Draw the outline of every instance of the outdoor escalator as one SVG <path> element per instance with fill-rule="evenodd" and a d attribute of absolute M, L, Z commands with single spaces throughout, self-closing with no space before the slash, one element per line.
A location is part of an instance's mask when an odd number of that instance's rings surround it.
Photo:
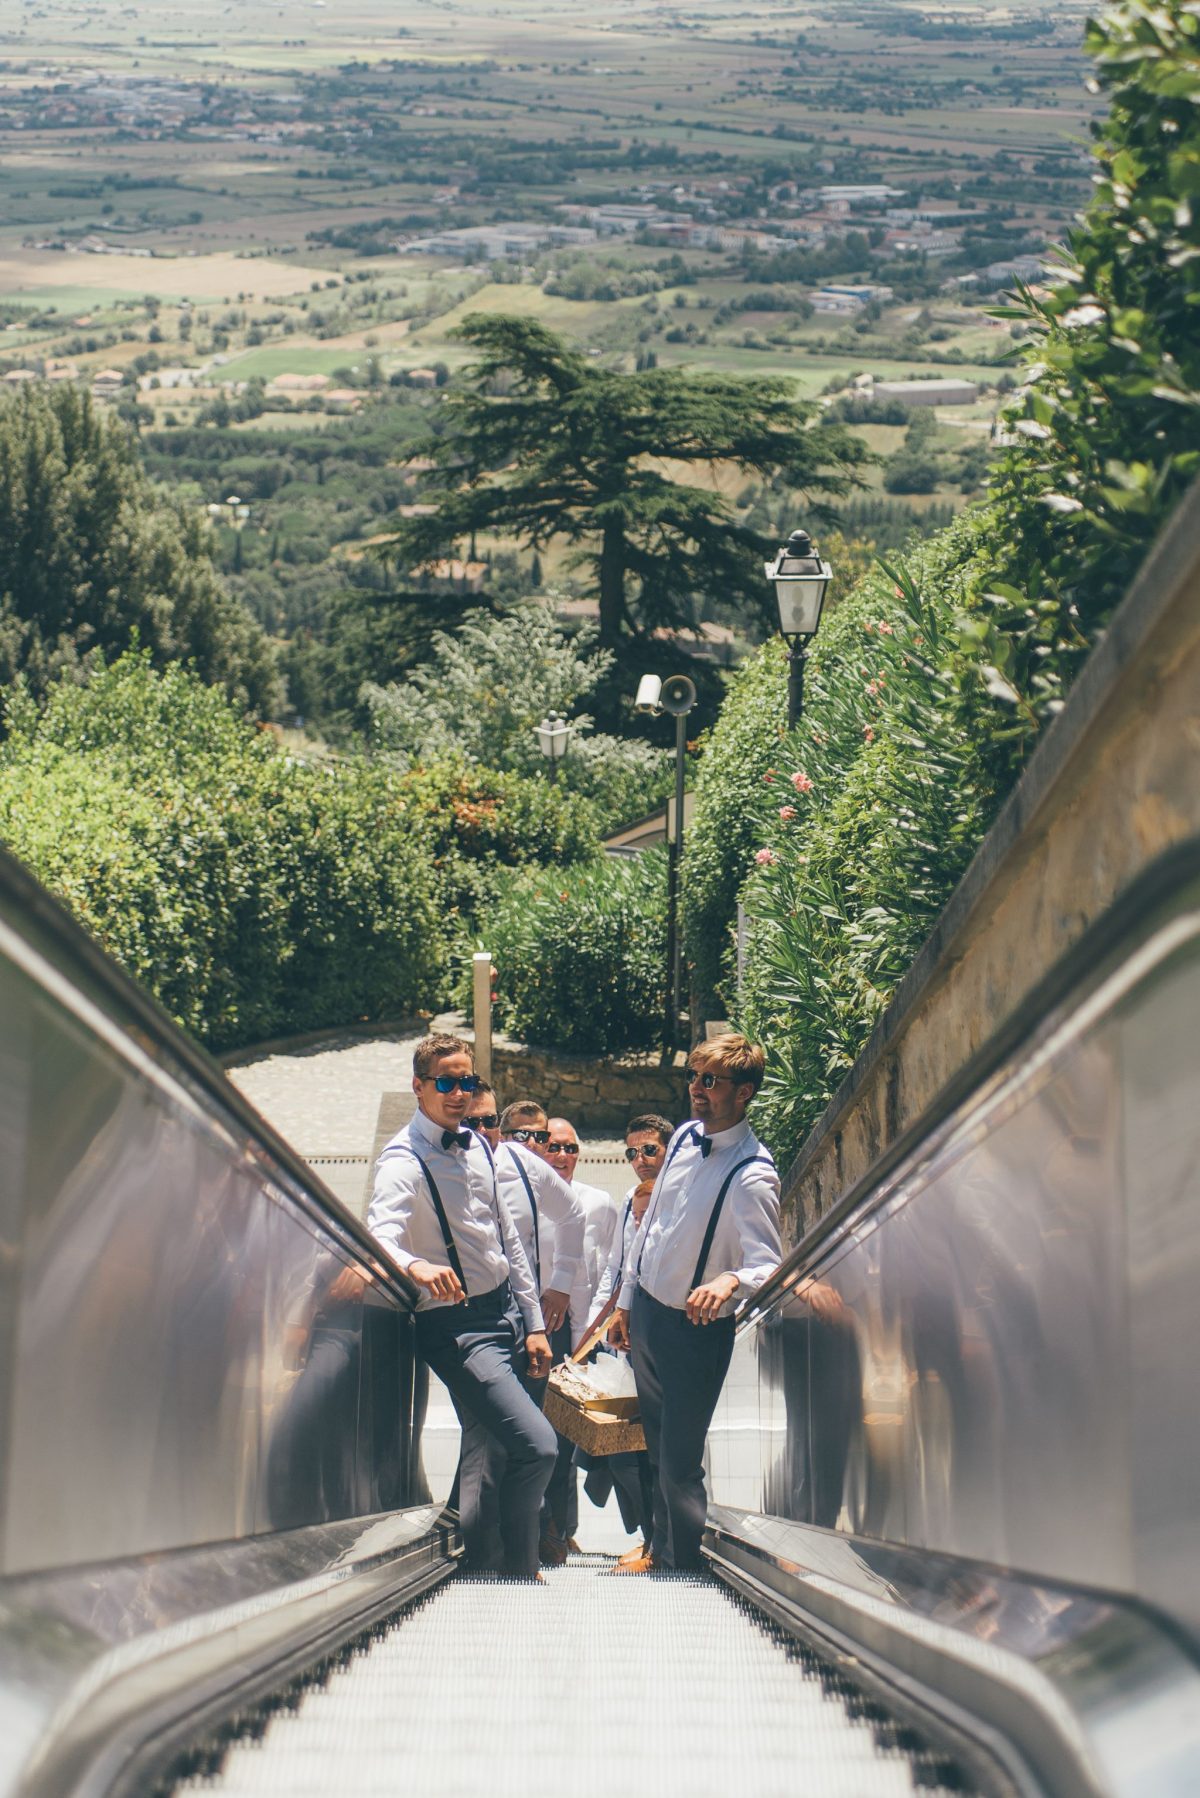
<path fill-rule="evenodd" d="M 617 1577 L 602 1557 L 575 1558 L 536 1586 L 462 1576 L 457 1528 L 423 1467 L 410 1289 L 365 1233 L 222 1077 L 17 866 L 0 856 L 0 1443 L 0 1792 L 39 1798 L 200 1790 L 305 1794 L 517 1792 L 548 1779 L 662 1798 L 737 1790 L 861 1797 L 913 1791 L 1183 1794 L 1200 1789 L 1200 1594 L 1196 1275 L 1200 1274 L 1200 849 L 1164 861 L 921 1125 L 809 1233 L 745 1316 L 710 1442 L 706 1576 Z"/>

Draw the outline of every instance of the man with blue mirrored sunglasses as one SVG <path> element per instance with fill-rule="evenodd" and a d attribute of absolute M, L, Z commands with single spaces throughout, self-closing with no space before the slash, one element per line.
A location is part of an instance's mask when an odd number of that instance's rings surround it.
<path fill-rule="evenodd" d="M 556 1455 L 556 1437 L 522 1382 L 547 1376 L 552 1362 L 536 1283 L 508 1208 L 499 1198 L 491 1146 L 463 1123 L 478 1087 L 469 1043 L 440 1033 L 421 1040 L 413 1055 L 417 1115 L 386 1145 L 378 1164 L 367 1225 L 418 1289 L 416 1324 L 417 1349 L 449 1390 L 463 1435 L 459 1509 L 469 1569 L 538 1578 L 539 1514 Z M 496 1493 L 495 1505 L 484 1499 L 485 1484 Z"/>

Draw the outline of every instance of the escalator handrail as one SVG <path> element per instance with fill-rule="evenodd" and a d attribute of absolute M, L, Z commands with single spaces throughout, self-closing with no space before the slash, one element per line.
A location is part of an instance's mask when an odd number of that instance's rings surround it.
<path fill-rule="evenodd" d="M 1200 837 L 1193 837 L 1163 853 L 1144 869 L 1056 963 L 978 1051 L 961 1067 L 926 1110 L 891 1144 L 862 1177 L 809 1228 L 771 1276 L 736 1312 L 739 1327 L 753 1323 L 787 1299 L 817 1261 L 826 1259 L 849 1229 L 859 1223 L 892 1174 L 948 1129 L 962 1107 L 1038 1037 L 1059 1026 L 1068 1007 L 1077 1008 L 1158 928 L 1181 891 L 1200 881 Z M 795 1160 L 784 1185 L 784 1199 L 805 1165 L 808 1147 L 822 1126 L 820 1120 Z"/>
<path fill-rule="evenodd" d="M 35 952 L 65 975 L 152 1059 L 184 1083 L 206 1113 L 221 1123 L 232 1124 L 284 1183 L 291 1197 L 359 1264 L 368 1264 L 376 1280 L 403 1308 L 414 1310 L 419 1290 L 363 1225 L 243 1095 L 212 1056 L 187 1034 L 140 984 L 118 965 L 54 895 L 0 844 L 0 908 L 9 911 L 15 928 Z"/>

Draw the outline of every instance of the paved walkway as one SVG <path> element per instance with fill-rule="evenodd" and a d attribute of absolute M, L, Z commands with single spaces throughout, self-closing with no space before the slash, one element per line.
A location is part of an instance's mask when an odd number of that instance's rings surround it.
<path fill-rule="evenodd" d="M 360 1218 L 364 1216 L 371 1154 L 381 1098 L 385 1092 L 407 1092 L 411 1087 L 413 1049 L 419 1037 L 398 1035 L 364 1039 L 349 1034 L 288 1052 L 270 1054 L 227 1070 L 232 1080 L 255 1107 L 316 1171 L 336 1195 Z M 621 1141 L 581 1131 L 582 1152 L 578 1179 L 622 1197 L 630 1182 Z"/>

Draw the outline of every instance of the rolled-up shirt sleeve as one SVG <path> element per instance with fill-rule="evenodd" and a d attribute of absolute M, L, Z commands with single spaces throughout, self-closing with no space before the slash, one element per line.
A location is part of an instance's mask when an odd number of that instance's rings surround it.
<path fill-rule="evenodd" d="M 755 1161 L 738 1176 L 729 1195 L 742 1265 L 724 1270 L 738 1277 L 738 1298 L 744 1298 L 761 1286 L 779 1265 L 782 1258 L 780 1230 L 780 1183 L 777 1171 L 769 1162 Z"/>
<path fill-rule="evenodd" d="M 405 1271 L 419 1258 L 407 1247 L 420 1186 L 423 1176 L 416 1160 L 410 1155 L 393 1155 L 381 1161 L 376 1176 L 367 1218 L 367 1227 L 395 1262 Z"/>

